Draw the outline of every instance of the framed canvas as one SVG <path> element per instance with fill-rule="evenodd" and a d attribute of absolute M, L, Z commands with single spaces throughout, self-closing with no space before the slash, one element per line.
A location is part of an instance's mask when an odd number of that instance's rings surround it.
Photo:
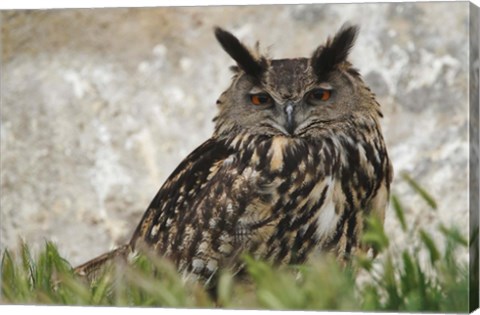
<path fill-rule="evenodd" d="M 479 7 L 470 2 L 399 2 L 395 3 L 335 3 L 223 5 L 40 9 L 2 9 L 1 74 L 1 303 L 9 305 L 70 305 L 206 309 L 347 311 L 354 312 L 469 312 L 478 308 L 478 209 Z"/>

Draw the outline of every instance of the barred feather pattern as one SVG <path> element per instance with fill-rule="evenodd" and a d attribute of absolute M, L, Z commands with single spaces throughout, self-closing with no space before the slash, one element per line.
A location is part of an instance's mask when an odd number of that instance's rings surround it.
<path fill-rule="evenodd" d="M 231 268 L 236 271 L 241 269 L 240 253 L 244 253 L 279 264 L 284 263 L 303 263 L 312 253 L 323 250 L 333 252 L 340 261 L 345 261 L 358 249 L 365 215 L 373 211 L 382 219 L 387 199 L 392 174 L 383 138 L 375 119 L 359 118 L 353 116 L 337 124 L 330 122 L 319 122 L 314 135 L 305 134 L 301 137 L 289 137 L 281 135 L 270 136 L 242 133 L 230 138 L 211 138 L 185 159 L 166 182 L 150 205 L 133 236 L 131 243 L 132 248 L 140 242 L 172 260 L 184 274 L 192 275 L 208 280 L 221 268 Z"/>

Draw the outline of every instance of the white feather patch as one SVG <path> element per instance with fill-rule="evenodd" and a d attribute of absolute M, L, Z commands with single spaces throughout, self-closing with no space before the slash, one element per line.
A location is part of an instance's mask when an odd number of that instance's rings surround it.
<path fill-rule="evenodd" d="M 337 225 L 339 218 L 338 214 L 335 211 L 335 205 L 333 199 L 333 194 L 334 182 L 330 177 L 327 181 L 328 188 L 326 194 L 324 203 L 322 207 L 319 211 L 319 215 L 317 219 L 317 229 L 315 233 L 316 240 L 320 240 L 324 239 L 332 233 L 335 229 Z"/>

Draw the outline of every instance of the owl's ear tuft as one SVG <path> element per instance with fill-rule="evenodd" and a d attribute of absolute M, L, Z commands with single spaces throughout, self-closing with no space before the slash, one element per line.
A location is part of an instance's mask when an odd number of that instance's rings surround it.
<path fill-rule="evenodd" d="M 316 75 L 320 77 L 326 75 L 338 65 L 346 60 L 352 47 L 353 47 L 359 28 L 358 26 L 351 26 L 345 23 L 332 39 L 328 39 L 326 44 L 318 47 L 313 54 L 311 58 L 311 64 Z"/>
<path fill-rule="evenodd" d="M 262 76 L 266 69 L 267 65 L 266 60 L 263 58 L 258 59 L 254 57 L 250 51 L 232 34 L 218 27 L 215 27 L 215 35 L 218 41 L 221 45 L 224 50 L 235 60 L 239 68 L 240 68 L 247 74 L 255 78 L 256 79 L 260 80 Z"/>

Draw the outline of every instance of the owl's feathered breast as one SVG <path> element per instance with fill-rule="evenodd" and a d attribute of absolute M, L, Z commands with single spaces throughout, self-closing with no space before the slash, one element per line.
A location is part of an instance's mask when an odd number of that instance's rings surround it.
<path fill-rule="evenodd" d="M 239 253 L 246 252 L 256 257 L 280 263 L 296 263 L 304 261 L 315 247 L 328 248 L 347 253 L 357 242 L 349 244 L 345 239 L 343 249 L 337 246 L 345 236 L 354 236 L 360 222 L 356 214 L 361 206 L 366 207 L 383 181 L 375 172 L 386 167 L 381 151 L 375 159 L 375 147 L 364 141 L 339 136 L 318 138 L 296 138 L 281 136 L 265 136 L 240 134 L 235 137 L 226 139 L 214 138 L 207 141 L 185 159 L 169 178 L 150 205 L 133 236 L 132 246 L 140 240 L 152 246 L 156 252 L 173 260 L 180 269 L 206 277 L 210 276 L 218 268 L 236 264 Z"/>

